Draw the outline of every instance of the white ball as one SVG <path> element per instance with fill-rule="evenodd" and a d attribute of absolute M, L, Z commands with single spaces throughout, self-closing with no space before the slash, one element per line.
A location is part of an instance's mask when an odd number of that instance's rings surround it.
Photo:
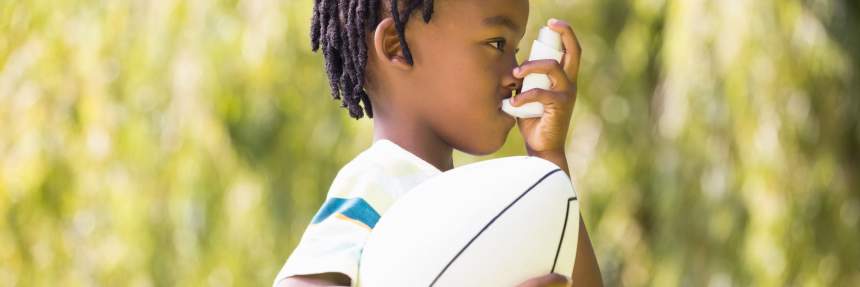
<path fill-rule="evenodd" d="M 551 273 L 557 273 L 570 277 L 574 262 L 579 228 L 579 208 L 576 194 L 568 176 L 551 162 L 535 157 L 517 156 L 484 161 L 459 167 L 431 178 L 399 198 L 383 215 L 370 234 L 361 256 L 357 286 L 379 287 L 396 286 L 513 286 L 529 279 Z"/>

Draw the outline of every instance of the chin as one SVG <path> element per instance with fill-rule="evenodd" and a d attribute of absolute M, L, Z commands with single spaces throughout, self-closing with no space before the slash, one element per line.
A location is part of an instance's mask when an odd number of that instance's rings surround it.
<path fill-rule="evenodd" d="M 507 136 L 507 130 L 505 133 L 498 135 L 489 135 L 475 140 L 467 147 L 457 149 L 461 151 L 472 155 L 483 156 L 491 154 L 499 150 L 504 144 L 506 140 Z"/>
<path fill-rule="evenodd" d="M 482 156 L 494 153 L 501 149 L 507 139 L 508 135 L 515 124 L 515 120 L 506 115 L 502 116 L 498 115 L 493 115 L 481 121 L 460 125 L 466 127 L 482 127 L 477 129 L 458 130 L 455 137 L 449 137 L 449 139 L 456 139 L 448 141 L 456 149 L 460 151 L 471 155 Z"/>

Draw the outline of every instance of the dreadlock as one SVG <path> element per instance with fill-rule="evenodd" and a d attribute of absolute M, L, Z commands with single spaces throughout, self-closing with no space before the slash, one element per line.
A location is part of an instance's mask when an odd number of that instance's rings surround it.
<path fill-rule="evenodd" d="M 342 101 L 341 106 L 348 109 L 350 116 L 356 119 L 363 118 L 365 111 L 369 118 L 373 118 L 373 111 L 369 97 L 364 90 L 365 70 L 367 59 L 367 48 L 364 40 L 368 30 L 375 28 L 380 20 L 379 9 L 382 0 L 315 0 L 311 26 L 312 50 L 315 52 L 322 48 L 324 55 L 326 71 L 328 75 L 333 99 Z M 433 0 L 388 0 L 390 10 L 404 55 L 408 64 L 413 64 L 412 55 L 405 39 L 405 26 L 413 11 L 421 6 L 424 22 L 429 23 L 433 10 Z M 405 9 L 399 9 L 400 1 Z"/>

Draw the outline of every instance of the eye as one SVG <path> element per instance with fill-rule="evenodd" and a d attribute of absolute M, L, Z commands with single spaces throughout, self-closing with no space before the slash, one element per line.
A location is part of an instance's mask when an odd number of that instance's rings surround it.
<path fill-rule="evenodd" d="M 489 41 L 488 44 L 492 46 L 496 49 L 500 51 L 504 52 L 506 45 L 506 40 L 502 38 L 497 38 Z"/>

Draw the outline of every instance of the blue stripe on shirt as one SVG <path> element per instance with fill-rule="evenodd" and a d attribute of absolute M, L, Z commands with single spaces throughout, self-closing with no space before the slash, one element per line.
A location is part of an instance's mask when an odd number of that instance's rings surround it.
<path fill-rule="evenodd" d="M 351 219 L 361 222 L 371 228 L 373 228 L 381 216 L 362 198 L 353 198 L 349 199 L 333 197 L 326 200 L 326 201 L 312 220 L 312 224 L 317 224 L 336 213 L 339 213 Z"/>

